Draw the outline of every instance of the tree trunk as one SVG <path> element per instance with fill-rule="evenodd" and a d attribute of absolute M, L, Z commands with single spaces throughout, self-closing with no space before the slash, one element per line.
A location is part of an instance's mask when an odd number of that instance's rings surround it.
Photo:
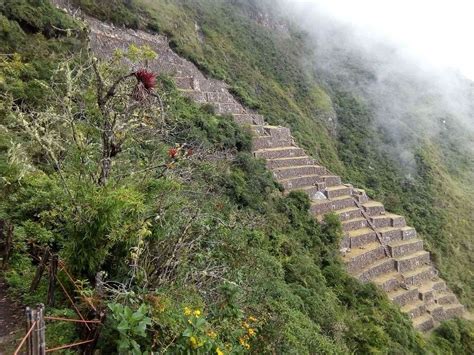
<path fill-rule="evenodd" d="M 99 181 L 99 185 L 105 186 L 109 178 L 112 163 L 111 156 L 112 158 L 113 142 L 113 128 L 111 123 L 107 114 L 103 112 L 104 122 L 103 126 L 102 139 L 102 154 L 101 171 Z"/>

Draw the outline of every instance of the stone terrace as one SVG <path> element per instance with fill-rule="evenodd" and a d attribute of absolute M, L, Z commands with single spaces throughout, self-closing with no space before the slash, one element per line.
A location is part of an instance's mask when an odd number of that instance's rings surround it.
<path fill-rule="evenodd" d="M 336 213 L 342 222 L 344 237 L 341 243 L 341 254 L 349 273 L 363 282 L 373 282 L 386 292 L 389 298 L 401 307 L 402 311 L 408 314 L 417 330 L 427 331 L 436 326 L 439 321 L 463 315 L 464 308 L 439 276 L 430 259 L 430 254 L 423 249 L 423 241 L 418 237 L 414 228 L 407 226 L 403 217 L 386 212 L 382 204 L 368 199 L 364 191 L 342 182 L 340 177 L 332 174 L 297 146 L 288 128 L 268 125 L 262 116 L 244 107 L 229 93 L 227 85 L 223 82 L 207 78 L 194 65 L 171 50 L 165 37 L 144 32 L 117 28 L 94 19 L 85 17 L 91 28 L 91 47 L 97 55 L 106 57 L 112 55 L 116 49 L 127 49 L 130 44 L 149 46 L 159 54 L 158 59 L 149 64 L 151 70 L 172 76 L 182 93 L 200 103 L 212 104 L 218 114 L 230 114 L 240 124 L 250 126 L 254 134 L 253 152 L 256 157 L 264 159 L 268 168 L 286 191 L 300 190 L 306 192 L 312 200 L 311 213 L 318 219 L 331 212 Z"/>

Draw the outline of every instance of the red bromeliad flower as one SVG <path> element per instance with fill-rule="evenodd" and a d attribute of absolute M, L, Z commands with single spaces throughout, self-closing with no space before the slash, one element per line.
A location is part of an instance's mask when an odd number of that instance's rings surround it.
<path fill-rule="evenodd" d="M 134 74 L 138 81 L 143 84 L 143 85 L 147 90 L 151 90 L 155 87 L 156 83 L 156 74 L 145 69 L 141 69 L 134 73 Z"/>
<path fill-rule="evenodd" d="M 170 148 L 168 151 L 168 156 L 173 159 L 177 156 L 178 152 L 178 149 L 174 148 Z"/>

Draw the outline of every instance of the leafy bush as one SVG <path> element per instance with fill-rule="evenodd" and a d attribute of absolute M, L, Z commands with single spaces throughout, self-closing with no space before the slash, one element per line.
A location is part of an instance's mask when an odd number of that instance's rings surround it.
<path fill-rule="evenodd" d="M 462 319 L 455 319 L 443 323 L 434 331 L 431 337 L 433 344 L 433 352 L 437 354 L 472 354 L 474 350 L 474 327 L 472 323 Z"/>
<path fill-rule="evenodd" d="M 262 192 L 270 193 L 276 186 L 271 177 L 271 174 L 267 171 L 263 162 L 255 160 L 249 153 L 239 153 L 234 160 L 233 167 L 231 174 L 226 182 L 229 195 L 235 199 L 235 201 L 242 205 L 251 207 L 256 209 L 260 209 L 264 207 L 264 202 Z"/>
<path fill-rule="evenodd" d="M 15 21 L 27 32 L 41 33 L 47 37 L 60 36 L 64 35 L 67 30 L 71 30 L 78 29 L 78 24 L 70 17 L 64 14 L 47 0 L 4 0 L 0 5 L 1 13 L 8 18 Z"/>
<path fill-rule="evenodd" d="M 143 351 L 142 352 L 140 344 L 138 342 L 141 337 L 142 341 L 146 339 L 146 333 L 147 329 L 152 323 L 151 318 L 147 317 L 148 310 L 145 304 L 140 305 L 137 310 L 133 311 L 129 306 L 124 306 L 118 303 L 109 303 L 108 306 L 111 311 L 114 324 L 112 325 L 114 329 L 116 329 L 119 334 L 119 338 L 116 340 L 117 344 L 117 350 L 119 353 L 140 354 L 147 353 Z"/>
<path fill-rule="evenodd" d="M 100 2 L 92 0 L 74 0 L 73 3 L 80 6 L 88 12 L 92 14 L 99 19 L 112 22 L 117 25 L 133 28 L 138 28 L 140 20 L 132 0 L 101 0 Z"/>

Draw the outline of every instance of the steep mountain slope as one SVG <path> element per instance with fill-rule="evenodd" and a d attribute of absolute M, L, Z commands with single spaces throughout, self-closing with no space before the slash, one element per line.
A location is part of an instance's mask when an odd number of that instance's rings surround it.
<path fill-rule="evenodd" d="M 22 54 L 22 46 L 13 49 L 23 55 L 2 60 L 2 85 L 9 100 L 1 104 L 1 147 L 2 195 L 0 214 L 15 225 L 15 253 L 6 276 L 11 287 L 29 304 L 41 301 L 44 293 L 29 295 L 27 291 L 34 270 L 28 255 L 32 244 L 48 245 L 58 251 L 78 276 L 91 279 L 97 270 L 109 272 L 112 298 L 104 299 L 112 309 L 99 347 L 104 351 L 116 351 L 133 343 L 133 350 L 172 353 L 244 353 L 250 349 L 256 353 L 457 353 L 470 353 L 473 347 L 470 324 L 461 320 L 444 323 L 428 341 L 417 335 L 408 319 L 371 285 L 359 283 L 345 273 L 338 256 L 340 230 L 336 219 L 329 215 L 321 225 L 308 214 L 311 204 L 305 194 L 293 193 L 285 197 L 277 190 L 262 164 L 249 156 L 249 136 L 227 117 L 213 115 L 210 105 L 196 106 L 181 95 L 216 104 L 218 112 L 235 112 L 239 122 L 262 123 L 262 117 L 248 111 L 226 92 L 227 85 L 204 77 L 190 64 L 169 50 L 164 37 L 119 29 L 92 20 L 103 33 L 94 37 L 93 44 L 103 55 L 117 46 L 124 49 L 115 58 L 128 58 L 125 63 L 140 55 L 143 49 L 127 46 L 128 39 L 138 45 L 150 41 L 163 56 L 156 61 L 151 59 L 150 48 L 144 50 L 150 67 L 160 63 L 158 70 L 172 69 L 181 91 L 177 91 L 166 77 L 157 79 L 156 92 L 162 95 L 163 105 L 133 116 L 141 125 L 139 130 L 127 133 L 107 186 L 96 185 L 96 168 L 100 163 L 100 131 L 94 125 L 103 118 L 98 113 L 95 94 L 96 76 L 78 50 L 72 60 L 64 52 L 72 47 L 58 47 L 52 52 L 37 50 L 67 40 L 66 34 L 75 31 L 73 22 L 43 23 L 44 28 L 33 30 L 24 24 L 50 13 L 63 21 L 66 17 L 48 7 L 47 3 L 26 1 L 7 3 L 8 18 L 2 17 L 5 44 L 11 45 L 12 33 L 26 40 L 36 38 L 35 49 L 50 65 L 44 72 L 25 71 L 36 64 L 37 57 L 30 48 Z M 53 132 L 54 149 L 61 161 L 59 168 L 51 164 L 45 151 L 32 140 L 22 125 L 31 117 L 54 117 L 60 125 L 43 126 Z M 101 16 L 113 15 L 116 21 L 135 19 L 127 25 L 139 26 L 142 18 L 130 10 L 135 2 L 127 2 L 120 8 L 106 7 Z M 112 67 L 105 61 L 98 61 L 108 83 L 131 71 L 112 60 Z M 288 130 L 267 125 L 256 127 L 258 135 L 272 133 L 280 144 L 292 144 Z M 150 318 L 151 324 L 124 332 L 124 324 L 137 316 Z M 43 87 L 40 100 L 32 101 L 35 92 L 14 90 L 27 82 Z M 51 329 L 50 340 L 56 341 L 75 334 L 68 328 Z M 127 83 L 120 88 L 121 99 L 128 103 L 133 87 Z M 44 39 L 41 34 L 54 27 L 70 29 Z M 68 72 L 75 80 L 73 100 L 67 93 Z M 67 107 L 75 113 L 72 122 L 80 134 L 70 130 Z M 268 164 L 279 170 L 278 165 L 294 161 L 277 159 Z M 333 142 L 329 132 L 336 133 L 330 125 L 321 134 Z M 267 136 L 256 144 L 274 144 Z M 309 171 L 322 173 L 324 169 L 314 165 Z M 83 279 L 86 294 L 94 294 Z M 266 17 L 257 17 L 261 23 L 268 25 Z M 303 156 L 304 163 L 312 165 L 313 161 Z M 177 11 L 175 19 L 187 13 Z M 189 146 L 195 150 L 190 159 Z"/>
<path fill-rule="evenodd" d="M 196 64 L 201 70 L 228 83 L 233 93 L 248 106 L 264 114 L 270 124 L 281 124 L 291 128 L 296 141 L 319 162 L 352 183 L 366 190 L 369 196 L 382 201 L 391 212 L 403 214 L 425 239 L 443 276 L 468 307 L 472 304 L 473 290 L 472 256 L 473 194 L 471 183 L 474 172 L 474 163 L 465 142 L 472 141 L 472 134 L 459 127 L 457 123 L 430 103 L 437 99 L 427 95 L 413 114 L 423 113 L 435 120 L 445 119 L 448 123 L 439 134 L 426 136 L 424 126 L 411 125 L 402 130 L 396 125 L 377 126 L 374 104 L 361 87 L 372 87 L 378 76 L 367 59 L 342 47 L 338 49 L 337 57 L 328 57 L 313 46 L 308 34 L 279 16 L 277 8 L 268 2 L 238 1 L 227 2 L 213 1 L 154 1 L 138 0 L 123 7 L 134 19 L 133 26 L 158 30 L 168 35 L 173 48 Z M 403 132 L 403 137 L 413 155 L 409 172 L 390 147 L 395 147 L 390 130 Z M 423 87 L 424 83 L 414 82 L 402 77 L 392 77 L 392 87 L 399 91 L 399 96 L 409 95 L 413 87 Z M 347 64 L 345 73 L 320 71 L 318 57 L 325 63 L 337 60 Z M 109 18 L 106 8 L 83 2 L 83 8 Z M 460 266 L 467 271 L 461 274 L 455 270 Z M 124 25 L 129 17 L 122 17 Z"/>
<path fill-rule="evenodd" d="M 12 54 L 1 60 L 2 96 L 0 115 L 0 160 L 1 182 L 0 217 L 14 227 L 13 249 L 8 267 L 3 274 L 14 297 L 27 305 L 45 302 L 48 286 L 47 278 L 42 279 L 36 292 L 30 294 L 29 289 L 36 270 L 37 250 L 46 247 L 59 254 L 82 287 L 82 294 L 100 301 L 109 315 L 98 346 L 103 352 L 226 353 L 270 352 L 305 353 L 316 350 L 327 353 L 338 353 L 398 350 L 422 353 L 424 348 L 433 346 L 414 331 L 409 320 L 372 286 L 361 284 L 345 273 L 338 257 L 339 228 L 335 219 L 319 225 L 308 213 L 309 203 L 303 194 L 282 196 L 264 165 L 250 156 L 249 134 L 237 126 L 230 117 L 216 116 L 209 107 L 196 105 L 181 95 L 167 77 L 157 78 L 155 92 L 162 96 L 163 106 L 152 99 L 133 114 L 136 129 L 120 134 L 122 150 L 114 160 L 108 185 L 98 185 L 97 175 L 101 165 L 102 130 L 97 125 L 104 121 L 97 104 L 97 77 L 91 66 L 94 61 L 83 48 L 81 25 L 43 2 L 15 0 L 2 5 L 2 51 Z M 80 340 L 82 336 L 73 324 L 47 322 L 46 339 L 49 348 Z M 130 70 L 114 61 L 98 61 L 100 73 L 109 85 Z M 119 88 L 120 98 L 109 108 L 118 115 L 124 103 L 137 105 L 130 93 L 135 88 L 135 79 L 129 78 Z M 58 289 L 55 306 L 45 308 L 49 316 L 78 317 Z M 100 270 L 107 272 L 106 295 L 95 291 L 95 274 Z M 144 50 L 135 46 L 117 57 L 135 59 Z M 448 349 L 463 343 L 436 337 Z M 463 322 L 450 322 L 446 329 L 461 329 L 468 330 Z M 70 292 L 74 286 L 63 279 Z M 46 36 L 56 27 L 55 36 Z M 124 331 L 124 324 L 135 326 Z M 137 325 L 137 318 L 145 321 Z"/>
<path fill-rule="evenodd" d="M 266 159 L 268 166 L 279 183 L 288 191 L 303 191 L 308 194 L 312 202 L 310 211 L 316 216 L 321 217 L 329 212 L 337 212 L 342 222 L 344 238 L 341 242 L 341 247 L 344 251 L 344 258 L 348 271 L 362 281 L 373 281 L 388 293 L 390 299 L 402 307 L 403 311 L 409 314 L 417 329 L 428 330 L 434 327 L 435 323 L 457 316 L 462 316 L 463 310 L 456 297 L 437 276 L 437 271 L 432 267 L 429 253 L 423 250 L 423 241 L 417 238 L 415 229 L 407 227 L 403 217 L 386 213 L 382 204 L 369 200 L 363 190 L 353 189 L 351 185 L 343 185 L 339 176 L 331 175 L 326 168 L 318 165 L 299 148 L 295 144 L 288 128 L 267 125 L 263 118 L 239 104 L 229 93 L 225 84 L 216 80 L 207 80 L 194 65 L 178 57 L 168 46 L 164 38 L 149 35 L 144 32 L 122 31 L 105 26 L 101 23 L 89 18 L 91 29 L 91 47 L 99 56 L 112 57 L 118 48 L 124 50 L 131 45 L 148 45 L 158 53 L 159 59 L 150 63 L 151 69 L 172 75 L 178 87 L 185 95 L 202 104 L 211 104 L 218 114 L 231 114 L 238 123 L 251 126 L 255 136 L 253 140 L 253 152 L 257 157 Z"/>

